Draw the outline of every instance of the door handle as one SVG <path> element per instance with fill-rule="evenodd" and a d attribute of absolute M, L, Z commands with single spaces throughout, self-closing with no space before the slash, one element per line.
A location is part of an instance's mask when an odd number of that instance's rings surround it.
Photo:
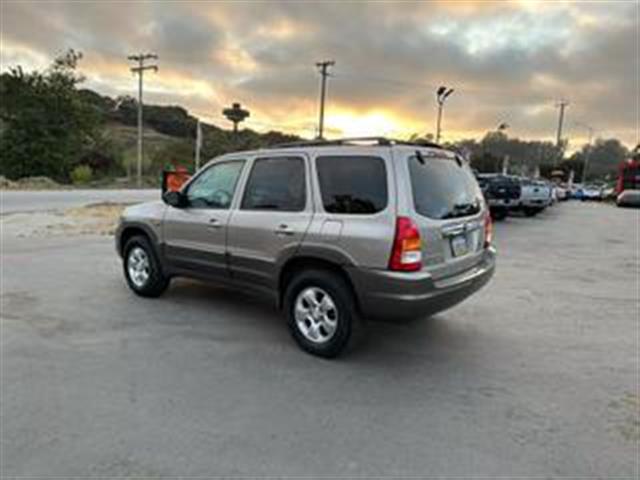
<path fill-rule="evenodd" d="M 295 234 L 295 231 L 291 229 L 288 225 L 284 224 L 282 224 L 278 226 L 274 232 L 277 235 L 285 235 L 290 236 Z"/>
<path fill-rule="evenodd" d="M 211 218 L 208 223 L 208 228 L 213 229 L 218 229 L 222 227 L 222 223 L 219 220 L 215 218 Z"/>

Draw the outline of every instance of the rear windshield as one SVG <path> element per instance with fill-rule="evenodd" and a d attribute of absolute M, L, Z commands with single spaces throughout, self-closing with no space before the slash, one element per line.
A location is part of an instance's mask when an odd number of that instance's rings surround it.
<path fill-rule="evenodd" d="M 418 213 L 427 217 L 435 219 L 442 219 L 453 218 L 476 214 L 481 210 L 482 195 L 477 182 L 469 168 L 465 165 L 460 165 L 455 159 L 428 157 L 424 158 L 424 163 L 420 162 L 415 155 L 408 158 L 415 209 Z"/>
<path fill-rule="evenodd" d="M 491 185 L 504 186 L 529 185 L 525 180 L 522 181 L 514 178 L 503 176 L 496 176 L 488 180 Z"/>

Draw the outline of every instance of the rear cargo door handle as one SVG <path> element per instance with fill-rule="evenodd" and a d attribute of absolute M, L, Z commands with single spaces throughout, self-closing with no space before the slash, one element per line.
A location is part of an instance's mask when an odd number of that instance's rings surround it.
<path fill-rule="evenodd" d="M 289 236 L 294 235 L 295 232 L 289 226 L 285 224 L 281 224 L 275 229 L 274 233 L 277 235 L 285 235 Z"/>
<path fill-rule="evenodd" d="M 448 237 L 456 236 L 465 232 L 465 228 L 464 224 L 460 225 L 460 224 L 456 225 L 448 226 L 442 228 L 442 232 L 443 236 Z"/>

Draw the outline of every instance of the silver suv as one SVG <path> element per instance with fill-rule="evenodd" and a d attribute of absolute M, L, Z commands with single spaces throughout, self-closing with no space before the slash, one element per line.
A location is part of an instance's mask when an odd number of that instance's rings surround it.
<path fill-rule="evenodd" d="M 117 250 L 123 259 L 125 279 L 135 294 L 148 297 L 160 296 L 175 276 L 196 277 L 267 294 L 284 311 L 290 331 L 301 348 L 315 355 L 335 357 L 349 344 L 359 319 L 380 317 L 395 318 L 433 314 L 457 304 L 487 283 L 494 271 L 495 250 L 491 244 L 492 223 L 481 192 L 469 166 L 456 154 L 433 144 L 416 144 L 379 138 L 294 143 L 275 148 L 229 154 L 212 160 L 177 192 L 165 193 L 161 201 L 126 208 L 116 234 Z"/>

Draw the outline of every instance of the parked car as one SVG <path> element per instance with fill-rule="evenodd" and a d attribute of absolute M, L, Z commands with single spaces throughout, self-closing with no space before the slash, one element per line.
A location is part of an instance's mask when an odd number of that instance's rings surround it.
<path fill-rule="evenodd" d="M 604 188 L 598 185 L 593 185 L 589 184 L 591 185 L 586 185 L 581 188 L 579 198 L 583 201 L 598 201 L 602 200 L 604 196 L 603 192 Z"/>
<path fill-rule="evenodd" d="M 126 208 L 116 233 L 116 248 L 122 258 L 125 278 L 130 288 L 139 296 L 156 297 L 165 292 L 172 278 L 180 276 L 200 278 L 267 294 L 284 312 L 292 336 L 302 349 L 319 356 L 335 357 L 350 343 L 358 318 L 396 318 L 436 313 L 459 303 L 487 283 L 494 272 L 495 257 L 490 216 L 477 183 L 467 164 L 456 154 L 440 147 L 378 138 L 371 139 L 304 142 L 268 149 L 233 153 L 216 158 L 199 171 L 179 192 L 167 192 L 162 200 Z"/>
<path fill-rule="evenodd" d="M 528 179 L 520 176 L 519 180 L 521 185 L 521 195 L 520 208 L 526 216 L 533 216 L 542 211 L 550 205 L 552 200 L 552 194 L 551 187 L 544 181 Z"/>
<path fill-rule="evenodd" d="M 575 199 L 579 200 L 582 198 L 583 190 L 583 185 L 580 183 L 574 183 L 570 186 L 569 191 L 569 198 L 571 199 Z"/>
<path fill-rule="evenodd" d="M 565 201 L 569 199 L 569 193 L 568 191 L 564 186 L 560 185 L 556 185 L 555 187 L 556 197 L 558 201 Z"/>
<path fill-rule="evenodd" d="M 615 190 L 615 186 L 606 186 L 602 191 L 603 200 L 610 201 L 616 201 L 617 196 Z"/>
<path fill-rule="evenodd" d="M 521 187 L 518 181 L 514 180 L 513 177 L 500 174 L 478 174 L 477 179 L 494 220 L 503 220 L 508 214 L 510 210 L 519 208 L 521 197 Z"/>
<path fill-rule="evenodd" d="M 630 189 L 626 189 L 621 193 L 617 196 L 616 201 L 617 206 L 622 207 L 640 207 L 640 190 Z"/>

